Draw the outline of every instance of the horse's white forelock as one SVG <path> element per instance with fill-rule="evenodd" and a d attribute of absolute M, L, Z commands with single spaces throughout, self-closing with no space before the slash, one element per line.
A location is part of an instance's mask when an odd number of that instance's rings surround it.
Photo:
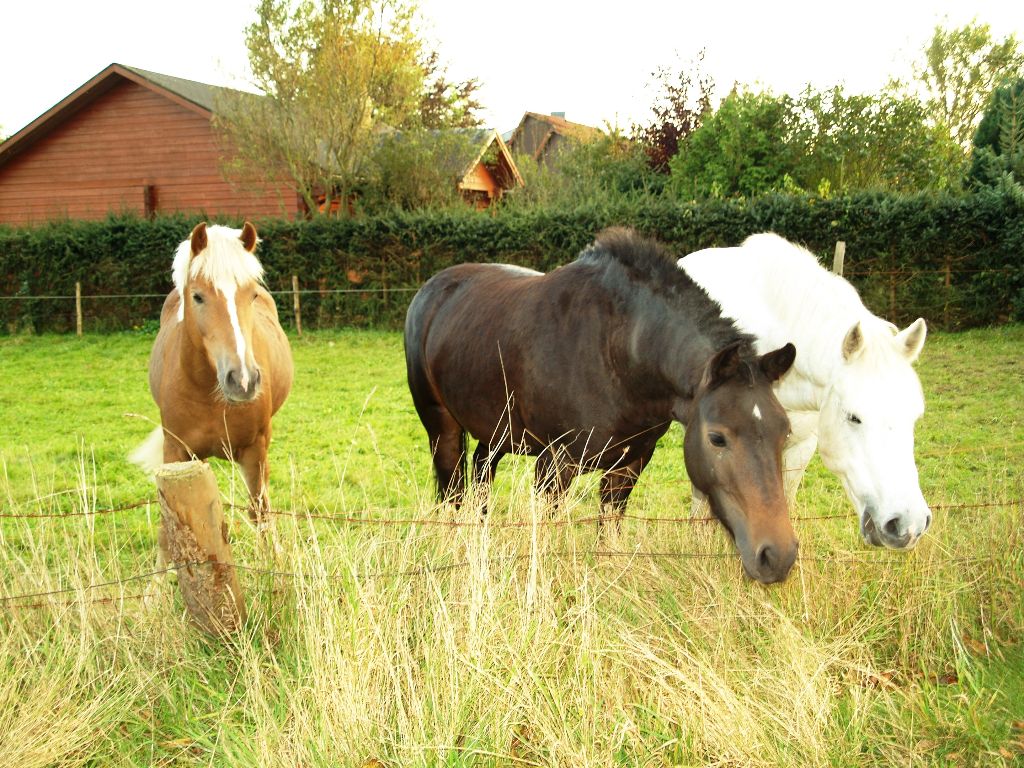
<path fill-rule="evenodd" d="M 264 269 L 256 256 L 245 249 L 240 238 L 242 230 L 219 225 L 207 226 L 207 247 L 195 256 L 191 257 L 191 242 L 188 238 L 178 246 L 172 266 L 172 278 L 179 295 L 183 298 L 187 270 L 193 279 L 200 277 L 210 282 L 223 294 L 233 293 L 237 287 L 254 281 L 262 284 Z M 179 304 L 178 319 L 183 319 L 184 305 L 184 300 Z"/>
<path fill-rule="evenodd" d="M 838 366 L 836 383 L 846 391 L 873 392 L 876 396 L 875 405 L 901 412 L 916 412 L 924 408 L 923 395 L 919 379 L 911 364 L 907 359 L 892 331 L 891 324 L 879 318 L 873 318 L 861 323 L 864 342 L 861 350 L 852 364 Z M 844 381 L 844 371 L 853 378 Z"/>

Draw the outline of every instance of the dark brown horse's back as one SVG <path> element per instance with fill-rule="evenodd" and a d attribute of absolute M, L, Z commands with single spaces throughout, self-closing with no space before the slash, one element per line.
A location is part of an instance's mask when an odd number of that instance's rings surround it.
<path fill-rule="evenodd" d="M 442 412 L 476 439 L 505 452 L 536 454 L 555 443 L 574 446 L 571 450 L 578 461 L 593 461 L 606 444 L 620 442 L 624 432 L 645 431 L 637 441 L 645 446 L 663 432 L 626 403 L 625 381 L 618 373 L 617 340 L 623 336 L 621 321 L 614 312 L 613 300 L 596 281 L 596 272 L 584 264 L 574 263 L 546 275 L 505 265 L 467 264 L 446 269 L 427 282 L 411 303 L 407 316 L 405 340 L 408 377 L 413 400 L 421 417 Z"/>

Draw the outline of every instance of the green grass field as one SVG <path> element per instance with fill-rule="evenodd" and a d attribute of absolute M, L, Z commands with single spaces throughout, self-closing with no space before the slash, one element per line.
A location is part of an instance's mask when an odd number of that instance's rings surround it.
<path fill-rule="evenodd" d="M 152 579 L 158 516 L 152 484 L 124 459 L 159 418 L 146 387 L 150 335 L 0 337 L 0 764 L 16 766 L 373 766 L 1018 765 L 1024 762 L 1024 428 L 1024 326 L 931 336 L 918 366 L 929 405 L 916 439 L 921 484 L 936 516 L 926 539 L 909 554 L 865 549 L 839 483 L 814 460 L 793 511 L 802 557 L 785 584 L 765 588 L 743 578 L 738 558 L 720 525 L 667 521 L 689 515 L 679 430 L 673 428 L 638 486 L 621 531 L 571 522 L 596 514 L 596 477 L 581 478 L 556 512 L 532 495 L 530 459 L 503 461 L 487 526 L 440 527 L 428 521 L 474 522 L 474 511 L 435 509 L 426 438 L 407 396 L 400 335 L 386 332 L 328 331 L 293 340 L 297 377 L 291 398 L 275 421 L 271 489 L 278 553 L 258 538 L 241 508 L 227 507 L 250 616 L 243 632 L 229 643 L 210 641 L 188 625 L 174 582 Z M 226 501 L 244 504 L 241 482 L 228 464 L 213 463 Z"/>

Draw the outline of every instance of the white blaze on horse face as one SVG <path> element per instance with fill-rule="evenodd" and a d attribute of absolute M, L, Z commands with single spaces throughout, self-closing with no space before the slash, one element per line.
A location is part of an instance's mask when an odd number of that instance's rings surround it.
<path fill-rule="evenodd" d="M 753 418 L 760 421 L 762 419 L 762 415 L 758 405 L 755 403 L 752 413 Z"/>
<path fill-rule="evenodd" d="M 226 301 L 228 314 L 234 336 L 236 350 L 240 364 L 240 385 L 243 390 L 248 390 L 250 376 L 246 358 L 246 341 L 240 325 L 236 301 L 237 287 L 234 283 L 217 286 L 217 290 L 223 295 Z"/>
<path fill-rule="evenodd" d="M 920 488 L 914 457 L 914 426 L 924 410 L 924 400 L 919 380 L 906 360 L 883 350 L 883 354 L 863 354 L 842 363 L 842 369 L 826 392 L 819 419 L 819 451 L 825 466 L 839 476 L 858 512 L 864 537 L 867 543 L 895 548 L 912 547 L 930 524 L 931 514 Z M 875 337 L 874 343 L 889 343 L 890 339 Z"/>

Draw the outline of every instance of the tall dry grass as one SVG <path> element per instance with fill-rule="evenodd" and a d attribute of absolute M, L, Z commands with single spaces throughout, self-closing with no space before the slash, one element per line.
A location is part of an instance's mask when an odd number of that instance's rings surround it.
<path fill-rule="evenodd" d="M 0 762 L 12 765 L 558 765 L 931 765 L 939 753 L 965 754 L 978 762 L 1005 760 L 979 727 L 963 723 L 973 715 L 936 699 L 943 679 L 963 692 L 976 672 L 1002 652 L 1024 626 L 1020 601 L 1022 508 L 964 511 L 941 517 L 920 547 L 912 553 L 864 552 L 851 519 L 799 522 L 802 555 L 787 584 L 766 589 L 747 580 L 724 532 L 718 525 L 626 521 L 621 528 L 555 524 L 592 515 L 593 497 L 581 490 L 555 510 L 532 494 L 528 471 L 512 478 L 509 505 L 484 526 L 357 526 L 281 517 L 276 526 L 277 551 L 258 540 L 239 510 L 232 524 L 251 615 L 243 633 L 228 644 L 206 640 L 187 625 L 173 584 L 144 579 L 90 590 L 86 587 L 153 571 L 146 551 L 97 533 L 94 517 L 27 521 L 6 533 L 0 555 L 6 594 L 73 589 L 0 605 L 0 638 L 7 667 L 0 679 Z M 476 510 L 439 510 L 425 506 L 413 516 L 473 523 Z M 1009 703 L 982 685 L 989 702 L 972 716 L 1002 711 Z M 85 483 L 79 493 L 82 511 L 95 507 L 96 493 Z M 664 511 L 640 504 L 636 514 L 654 516 Z M 511 520 L 529 523 L 520 529 L 499 526 Z"/>

